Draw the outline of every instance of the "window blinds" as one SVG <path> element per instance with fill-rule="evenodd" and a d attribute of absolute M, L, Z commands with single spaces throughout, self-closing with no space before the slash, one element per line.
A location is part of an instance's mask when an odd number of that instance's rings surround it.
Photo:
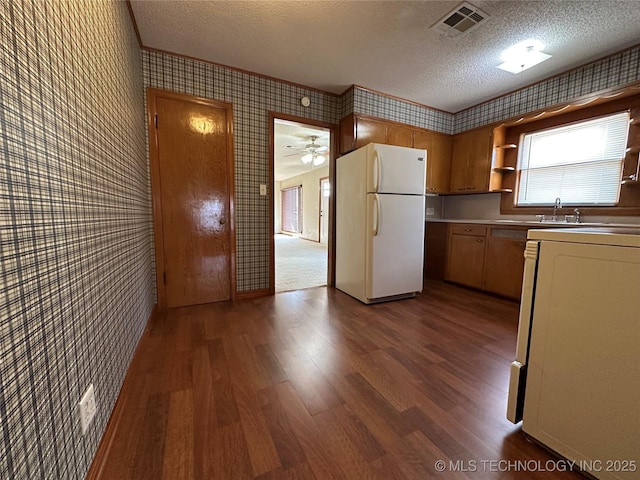
<path fill-rule="evenodd" d="M 518 166 L 520 173 L 517 198 L 517 206 L 538 206 L 553 205 L 557 197 L 561 198 L 563 205 L 614 205 L 618 203 L 620 189 L 621 171 L 626 148 L 629 123 L 629 111 L 578 123 L 523 135 L 520 144 Z"/>

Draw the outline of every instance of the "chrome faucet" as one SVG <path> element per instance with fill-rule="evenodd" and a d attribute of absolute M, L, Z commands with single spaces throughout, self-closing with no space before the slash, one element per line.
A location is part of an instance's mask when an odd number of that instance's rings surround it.
<path fill-rule="evenodd" d="M 562 208 L 562 205 L 560 197 L 557 197 L 554 204 L 552 221 L 555 222 L 557 221 L 557 210 L 560 208 Z"/>
<path fill-rule="evenodd" d="M 581 213 L 579 209 L 577 208 L 573 210 L 576 218 L 576 223 L 581 223 Z"/>

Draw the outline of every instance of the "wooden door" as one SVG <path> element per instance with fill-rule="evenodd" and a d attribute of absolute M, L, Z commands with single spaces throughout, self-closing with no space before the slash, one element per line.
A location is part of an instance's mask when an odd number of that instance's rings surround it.
<path fill-rule="evenodd" d="M 482 284 L 485 250 L 485 243 L 486 227 L 471 225 L 456 225 L 451 226 L 447 254 L 447 267 L 445 279 L 450 281 L 477 288 L 481 288 Z"/>
<path fill-rule="evenodd" d="M 472 131 L 471 138 L 471 142 L 470 146 L 471 150 L 468 167 L 467 189 L 471 191 L 479 191 L 483 192 L 488 191 L 489 185 L 489 178 L 491 167 L 491 159 L 492 141 L 491 143 L 492 127 Z"/>
<path fill-rule="evenodd" d="M 386 125 L 383 121 L 378 121 L 366 118 L 362 118 L 358 117 L 356 120 L 356 137 L 355 148 L 359 148 L 370 143 L 379 143 L 383 144 L 386 143 Z"/>
<path fill-rule="evenodd" d="M 467 190 L 468 182 L 468 170 L 469 160 L 471 153 L 471 140 L 469 132 L 465 132 L 454 135 L 452 145 L 451 169 L 450 178 L 450 192 L 454 193 Z"/>
<path fill-rule="evenodd" d="M 411 128 L 400 125 L 391 124 L 387 124 L 386 131 L 386 138 L 385 143 L 392 145 L 407 147 L 412 147 L 413 139 L 413 131 Z"/>
<path fill-rule="evenodd" d="M 449 189 L 451 157 L 452 141 L 452 136 L 428 131 L 423 131 L 415 130 L 413 147 L 427 150 L 427 167 L 426 190 L 430 193 L 447 193 Z"/>
<path fill-rule="evenodd" d="M 233 268 L 232 188 L 233 174 L 231 128 L 231 105 L 163 92 L 150 90 L 148 96 L 152 127 L 150 131 L 154 201 L 154 219 L 156 234 L 156 248 L 159 302 L 161 309 L 229 300 L 232 296 Z"/>

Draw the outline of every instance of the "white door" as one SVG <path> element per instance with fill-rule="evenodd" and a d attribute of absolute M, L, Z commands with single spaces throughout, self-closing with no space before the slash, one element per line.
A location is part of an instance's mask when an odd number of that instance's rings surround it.
<path fill-rule="evenodd" d="M 328 178 L 322 178 L 320 181 L 320 209 L 319 213 L 320 219 L 320 243 L 328 243 L 329 211 L 330 184 Z"/>
<path fill-rule="evenodd" d="M 423 283 L 424 208 L 424 195 L 368 194 L 366 284 L 366 298 L 373 299 L 421 291 Z"/>

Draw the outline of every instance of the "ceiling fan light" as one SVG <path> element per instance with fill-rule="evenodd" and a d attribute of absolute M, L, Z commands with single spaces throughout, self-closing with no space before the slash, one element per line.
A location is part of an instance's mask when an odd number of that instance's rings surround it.
<path fill-rule="evenodd" d="M 318 166 L 324 163 L 326 159 L 327 158 L 323 155 L 317 155 L 313 158 L 313 162 L 314 166 Z"/>
<path fill-rule="evenodd" d="M 308 154 L 310 153 L 303 155 L 301 158 L 302 163 L 307 164 L 311 163 L 313 161 L 313 157 L 312 154 Z"/>

